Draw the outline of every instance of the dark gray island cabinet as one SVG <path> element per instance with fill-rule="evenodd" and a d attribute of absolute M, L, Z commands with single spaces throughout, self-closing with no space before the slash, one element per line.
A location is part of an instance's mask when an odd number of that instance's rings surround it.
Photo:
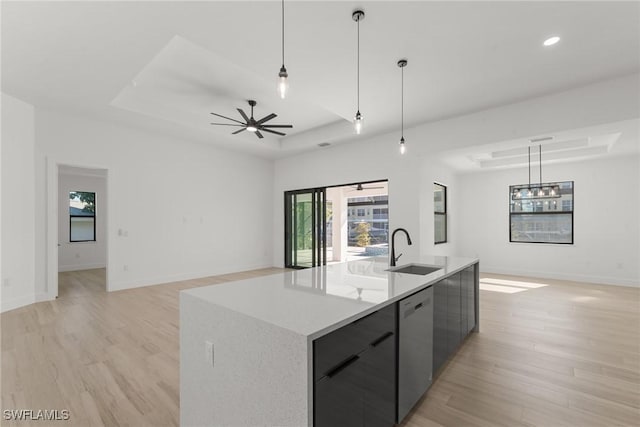
<path fill-rule="evenodd" d="M 475 263 L 385 307 L 313 341 L 313 425 L 317 427 L 344 426 L 391 426 L 402 421 L 411 409 L 430 387 L 433 376 L 455 352 L 469 333 L 478 330 L 478 264 Z"/>
<path fill-rule="evenodd" d="M 423 255 L 414 263 L 390 269 L 388 257 L 376 257 L 302 270 L 289 270 L 266 276 L 185 290 L 180 293 L 180 423 L 183 427 L 210 425 L 299 427 L 304 426 L 390 426 L 402 420 L 426 391 L 469 332 L 478 328 L 478 260 L 473 258 Z"/>

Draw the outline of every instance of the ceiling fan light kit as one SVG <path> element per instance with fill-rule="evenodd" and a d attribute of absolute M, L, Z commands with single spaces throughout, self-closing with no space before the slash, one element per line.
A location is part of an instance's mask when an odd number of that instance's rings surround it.
<path fill-rule="evenodd" d="M 264 138 L 261 131 L 274 134 L 281 136 L 285 136 L 287 134 L 272 129 L 277 128 L 292 128 L 292 125 L 277 124 L 264 124 L 277 116 L 277 114 L 272 113 L 258 120 L 254 120 L 254 108 L 258 103 L 254 100 L 249 100 L 247 101 L 251 108 L 251 117 L 247 116 L 245 112 L 241 108 L 237 108 L 237 110 L 244 120 L 244 122 L 212 112 L 211 114 L 233 122 L 235 123 L 210 123 L 213 125 L 234 126 L 242 128 L 232 133 L 233 134 L 237 134 L 246 130 L 253 133 L 260 139 Z"/>

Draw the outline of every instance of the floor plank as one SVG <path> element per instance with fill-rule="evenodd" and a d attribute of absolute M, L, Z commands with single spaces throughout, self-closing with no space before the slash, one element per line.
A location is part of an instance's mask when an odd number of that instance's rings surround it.
<path fill-rule="evenodd" d="M 429 392 L 416 406 L 403 423 L 402 427 L 461 426 L 587 426 L 640 426 L 640 289 L 623 287 L 483 274 L 480 299 L 480 332 L 469 337 L 436 378 Z M 266 269 L 212 277 L 109 293 L 105 292 L 105 270 L 60 273 L 60 297 L 55 301 L 39 303 L 1 314 L 1 396 L 3 409 L 67 409 L 71 412 L 70 426 L 176 426 L 179 422 L 179 349 L 178 294 L 180 290 L 276 273 L 283 270 Z M 1 420 L 3 426 L 45 426 L 46 421 L 17 422 Z"/>

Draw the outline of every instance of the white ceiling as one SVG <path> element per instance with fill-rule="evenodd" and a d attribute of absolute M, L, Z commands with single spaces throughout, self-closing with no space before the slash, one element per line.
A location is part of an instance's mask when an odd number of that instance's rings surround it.
<path fill-rule="evenodd" d="M 397 129 L 400 118 L 400 71 L 395 62 L 402 57 L 410 60 L 405 72 L 405 124 L 409 126 L 498 106 L 640 71 L 640 2 L 419 2 L 287 1 L 286 64 L 290 74 L 291 96 L 283 101 L 276 98 L 275 83 L 280 64 L 280 1 L 249 2 L 14 2 L 2 1 L 2 91 L 43 108 L 60 109 L 232 148 L 271 158 L 282 157 L 313 148 L 320 142 L 346 142 Z M 276 112 L 275 122 L 295 125 L 287 137 L 258 139 L 246 132 L 232 137 L 224 129 L 211 127 L 211 111 L 236 118 L 238 106 L 246 110 L 246 99 L 257 99 L 256 117 Z M 348 123 L 356 110 L 356 25 L 350 17 L 355 7 L 363 7 L 367 16 L 361 23 L 361 111 L 365 119 L 365 134 L 354 136 Z M 542 41 L 552 34 L 562 36 L 560 44 L 543 49 Z"/>
<path fill-rule="evenodd" d="M 640 152 L 640 120 L 633 119 L 624 121 L 578 129 L 574 129 L 547 135 L 538 135 L 530 139 L 516 139 L 456 150 L 452 150 L 438 154 L 439 159 L 455 170 L 468 172 L 473 171 L 486 171 L 527 166 L 529 161 L 529 147 L 531 155 L 531 163 L 537 165 L 542 154 L 543 164 L 549 164 L 576 161 L 612 154 L 619 156 L 634 154 Z"/>

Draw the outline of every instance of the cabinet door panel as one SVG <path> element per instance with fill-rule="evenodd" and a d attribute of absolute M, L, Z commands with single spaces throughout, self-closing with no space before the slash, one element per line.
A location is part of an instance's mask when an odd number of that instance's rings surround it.
<path fill-rule="evenodd" d="M 461 305 L 461 310 L 460 341 L 464 340 L 468 332 L 468 323 L 469 325 L 468 316 L 468 299 L 469 289 L 465 281 L 465 275 L 464 270 L 460 273 L 461 278 L 460 281 Z"/>
<path fill-rule="evenodd" d="M 364 426 L 371 427 L 388 427 L 394 425 L 396 412 L 396 355 L 395 334 L 389 336 L 374 347 L 371 347 L 361 355 L 364 368 L 366 372 L 366 381 L 364 386 L 365 400 Z"/>
<path fill-rule="evenodd" d="M 361 427 L 363 418 L 366 411 L 365 405 L 364 386 L 366 379 L 366 372 L 361 359 L 356 359 L 355 361 L 342 369 L 331 377 L 325 377 L 315 383 L 314 410 L 315 417 L 314 426 L 325 427 L 343 426 L 348 427 Z"/>
<path fill-rule="evenodd" d="M 314 380 L 318 380 L 337 364 L 354 354 L 358 354 L 368 347 L 373 341 L 383 334 L 389 331 L 395 331 L 395 303 L 382 309 L 315 340 L 314 345 Z"/>
<path fill-rule="evenodd" d="M 461 302 L 460 279 L 460 274 L 458 273 L 446 279 L 447 287 L 447 352 L 446 357 L 448 358 L 456 349 L 460 343 L 461 329 Z"/>
<path fill-rule="evenodd" d="M 448 355 L 447 350 L 447 286 L 446 279 L 445 279 L 433 285 L 434 291 L 434 306 L 433 310 L 434 314 L 433 343 L 433 373 L 435 374 L 446 360 Z"/>
<path fill-rule="evenodd" d="M 471 266 L 462 271 L 462 283 L 465 290 L 465 302 L 466 312 L 465 316 L 466 322 L 465 335 L 472 331 L 475 327 L 476 320 L 475 319 L 475 266 Z"/>

